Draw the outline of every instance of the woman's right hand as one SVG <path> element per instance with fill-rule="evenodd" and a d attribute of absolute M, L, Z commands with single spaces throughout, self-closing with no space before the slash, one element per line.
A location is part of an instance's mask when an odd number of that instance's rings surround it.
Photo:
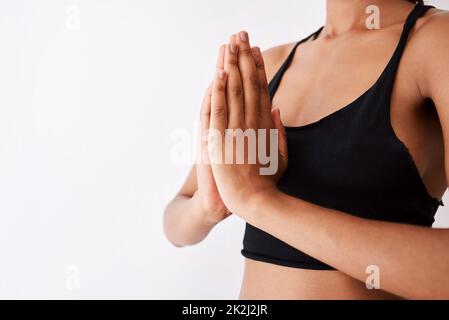
<path fill-rule="evenodd" d="M 211 86 L 209 86 L 203 99 L 200 117 L 201 118 L 200 131 L 199 154 L 196 163 L 197 187 L 194 197 L 198 197 L 198 200 L 202 207 L 206 215 L 206 220 L 214 224 L 218 223 L 226 218 L 231 214 L 224 204 L 218 191 L 212 171 L 209 159 L 208 144 L 208 131 L 210 122 L 211 102 Z M 217 66 L 217 70 L 222 69 L 224 62 L 225 46 L 221 46 Z"/>

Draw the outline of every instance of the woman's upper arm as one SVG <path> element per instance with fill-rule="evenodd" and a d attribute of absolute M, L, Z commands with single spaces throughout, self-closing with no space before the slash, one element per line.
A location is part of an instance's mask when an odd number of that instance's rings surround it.
<path fill-rule="evenodd" d="M 421 71 L 417 80 L 419 88 L 423 97 L 432 99 L 436 107 L 442 129 L 445 148 L 446 181 L 449 176 L 449 12 L 443 11 L 431 16 L 416 33 L 416 41 L 419 46 L 420 54 L 419 60 L 421 65 Z"/>

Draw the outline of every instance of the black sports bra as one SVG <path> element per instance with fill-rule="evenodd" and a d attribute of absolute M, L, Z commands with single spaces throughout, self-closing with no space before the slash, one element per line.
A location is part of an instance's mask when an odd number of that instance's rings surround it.
<path fill-rule="evenodd" d="M 418 4 L 407 18 L 399 43 L 390 61 L 374 85 L 352 103 L 318 121 L 304 126 L 286 128 L 289 152 L 289 165 L 278 186 L 281 191 L 290 195 L 321 206 L 331 208 L 364 218 L 425 226 L 431 226 L 434 221 L 434 215 L 442 202 L 430 196 L 421 178 L 418 170 L 408 150 L 395 134 L 390 121 L 390 103 L 396 72 L 410 33 L 417 20 L 431 7 Z M 333 268 L 313 258 L 254 226 L 247 224 L 244 237 L 242 255 L 251 259 L 290 267 L 310 269 L 333 270 Z M 298 45 L 320 33 L 321 29 L 296 45 L 269 85 L 270 96 L 273 97 L 279 85 L 283 75 L 290 65 Z"/>

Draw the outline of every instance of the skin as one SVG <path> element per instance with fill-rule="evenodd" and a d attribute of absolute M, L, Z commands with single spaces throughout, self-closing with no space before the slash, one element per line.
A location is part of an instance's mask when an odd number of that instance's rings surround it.
<path fill-rule="evenodd" d="M 290 268 L 249 260 L 245 260 L 245 270 L 240 299 L 344 299 L 449 298 L 449 230 L 427 228 L 362 219 L 339 211 L 321 207 L 281 193 L 275 186 L 279 176 L 260 176 L 258 170 L 261 165 L 226 165 L 213 163 L 195 166 L 181 190 L 165 211 L 165 229 L 168 239 L 177 246 L 192 245 L 204 239 L 213 227 L 232 212 L 247 222 L 271 234 L 294 247 L 334 267 L 339 271 L 321 271 Z M 228 128 L 277 128 L 279 132 L 280 175 L 288 161 L 282 122 L 289 127 L 312 123 L 334 112 L 357 98 L 376 81 L 396 47 L 405 18 L 414 5 L 404 1 L 328 0 L 326 25 L 319 38 L 301 45 L 273 100 L 274 112 L 267 98 L 266 85 L 292 48 L 291 44 L 271 49 L 261 55 L 257 48 L 252 48 L 247 34 L 243 32 L 230 38 L 230 43 L 220 50 L 216 76 L 211 90 L 206 93 L 201 112 L 202 131 L 212 128 L 223 132 Z M 398 71 L 391 101 L 391 123 L 398 137 L 406 145 L 431 196 L 440 199 L 447 187 L 446 175 L 449 169 L 449 143 L 449 92 L 446 87 L 449 80 L 449 13 L 431 9 L 415 26 L 404 53 Z M 364 26 L 364 10 L 368 4 L 377 4 L 383 13 L 381 30 L 367 30 Z M 366 267 L 373 264 L 379 266 L 381 273 L 381 290 L 367 290 L 364 284 Z M 202 142 L 203 156 L 207 154 L 207 143 Z M 424 102 L 432 98 L 435 108 Z"/>

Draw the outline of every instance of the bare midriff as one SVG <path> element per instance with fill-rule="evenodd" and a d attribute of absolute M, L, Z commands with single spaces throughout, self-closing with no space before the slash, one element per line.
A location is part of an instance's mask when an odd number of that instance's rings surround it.
<path fill-rule="evenodd" d="M 312 270 L 286 267 L 248 259 L 245 259 L 245 267 L 242 285 L 240 295 L 240 299 L 245 300 L 309 300 L 322 299 L 326 300 L 349 299 L 361 300 L 378 299 L 399 299 L 399 298 L 380 289 L 368 289 L 366 284 L 338 271 L 330 270 Z"/>

